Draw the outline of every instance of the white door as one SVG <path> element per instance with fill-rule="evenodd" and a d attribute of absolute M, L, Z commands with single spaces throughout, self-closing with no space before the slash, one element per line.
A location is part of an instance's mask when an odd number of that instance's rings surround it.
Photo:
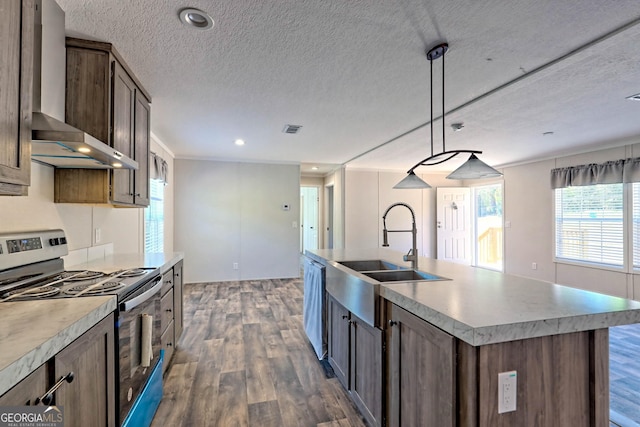
<path fill-rule="evenodd" d="M 437 188 L 437 259 L 471 265 L 472 257 L 471 209 L 470 188 L 447 187 Z"/>
<path fill-rule="evenodd" d="M 313 250 L 318 248 L 318 232 L 319 204 L 318 187 L 301 187 L 301 225 L 302 231 L 301 235 L 302 239 L 302 252 L 308 249 Z"/>

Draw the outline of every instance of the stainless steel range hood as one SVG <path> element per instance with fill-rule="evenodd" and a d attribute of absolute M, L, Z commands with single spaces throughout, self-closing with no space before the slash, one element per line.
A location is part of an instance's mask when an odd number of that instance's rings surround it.
<path fill-rule="evenodd" d="M 33 111 L 32 130 L 32 159 L 44 163 L 61 168 L 110 169 L 115 168 L 138 169 L 138 163 L 85 132 L 74 127 L 64 123 L 66 71 L 65 29 L 65 13 L 54 0 L 36 0 L 36 11 L 34 57 Z"/>

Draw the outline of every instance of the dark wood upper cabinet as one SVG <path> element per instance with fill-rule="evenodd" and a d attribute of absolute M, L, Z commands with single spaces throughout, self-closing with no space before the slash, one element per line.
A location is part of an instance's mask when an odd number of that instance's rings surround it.
<path fill-rule="evenodd" d="M 150 96 L 114 47 L 108 43 L 71 38 L 67 38 L 66 45 L 67 49 L 66 122 L 84 131 L 138 162 L 139 170 L 90 170 L 56 169 L 56 181 L 54 201 L 64 203 L 109 203 L 120 206 L 146 207 L 149 203 Z"/>
<path fill-rule="evenodd" d="M 0 72 L 0 195 L 26 195 L 30 180 L 31 134 L 34 34 L 34 26 L 35 12 L 33 0 L 3 0 L 0 4 Z"/>

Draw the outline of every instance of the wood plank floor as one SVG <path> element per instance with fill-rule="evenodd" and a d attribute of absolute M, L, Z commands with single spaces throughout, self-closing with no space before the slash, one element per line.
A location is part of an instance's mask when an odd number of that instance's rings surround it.
<path fill-rule="evenodd" d="M 331 427 L 365 426 L 364 421 L 331 370 L 318 361 L 306 337 L 302 324 L 303 282 L 299 279 L 267 280 L 184 285 L 184 332 L 173 358 L 173 363 L 165 375 L 164 396 L 151 427 L 168 426 L 261 426 L 308 426 Z"/>
<path fill-rule="evenodd" d="M 640 324 L 610 328 L 610 405 L 612 422 L 621 427 L 640 427 Z"/>
<path fill-rule="evenodd" d="M 164 396 L 151 427 L 170 426 L 309 426 L 332 427 L 365 426 L 364 421 L 329 368 L 317 361 L 304 333 L 302 322 L 302 282 L 297 279 L 197 284 L 185 285 L 185 327 L 171 366 L 164 379 Z M 640 427 L 640 325 L 629 325 L 610 329 L 610 365 L 612 426 Z"/>

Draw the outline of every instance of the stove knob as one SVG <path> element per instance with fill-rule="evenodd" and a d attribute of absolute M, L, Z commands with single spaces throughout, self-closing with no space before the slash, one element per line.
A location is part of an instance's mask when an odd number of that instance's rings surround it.
<path fill-rule="evenodd" d="M 55 246 L 59 245 L 59 241 L 60 242 L 58 238 L 52 238 L 48 240 L 50 241 L 49 242 L 51 246 Z"/>
<path fill-rule="evenodd" d="M 59 240 L 60 244 L 67 244 L 67 242 L 66 237 L 61 237 Z"/>

